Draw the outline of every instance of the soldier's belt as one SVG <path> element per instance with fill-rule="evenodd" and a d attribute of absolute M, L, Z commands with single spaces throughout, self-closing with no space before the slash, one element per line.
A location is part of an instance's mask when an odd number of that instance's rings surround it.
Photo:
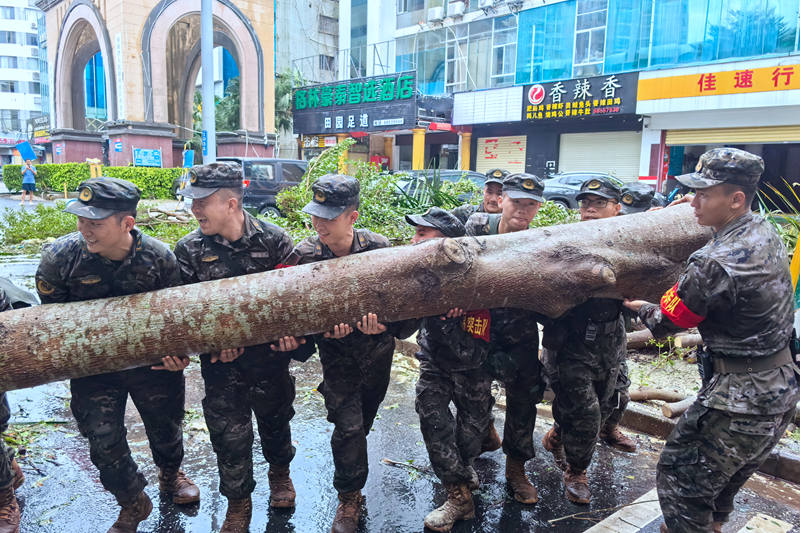
<path fill-rule="evenodd" d="M 769 370 L 780 367 L 794 362 L 788 345 L 781 350 L 767 357 L 751 358 L 721 358 L 715 355 L 713 359 L 714 373 L 749 373 Z"/>

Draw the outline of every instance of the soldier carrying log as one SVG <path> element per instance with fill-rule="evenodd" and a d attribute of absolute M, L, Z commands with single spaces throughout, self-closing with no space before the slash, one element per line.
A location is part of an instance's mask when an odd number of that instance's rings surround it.
<path fill-rule="evenodd" d="M 683 415 L 664 446 L 657 468 L 657 489 L 665 522 L 661 527 L 662 532 L 720 531 L 733 509 L 735 495 L 769 455 L 794 417 L 795 407 L 800 398 L 799 373 L 790 349 L 793 325 L 793 292 L 784 244 L 769 223 L 749 209 L 765 164 L 760 157 L 734 148 L 717 148 L 702 154 L 695 173 L 677 177 L 682 184 L 698 191 L 682 200 L 692 204 L 699 224 L 713 228 L 715 236 L 692 256 L 675 286 L 666 292 L 658 305 L 641 301 L 626 301 L 625 306 L 635 311 L 656 336 L 697 326 L 707 350 L 699 359 L 703 385 L 694 404 Z"/>

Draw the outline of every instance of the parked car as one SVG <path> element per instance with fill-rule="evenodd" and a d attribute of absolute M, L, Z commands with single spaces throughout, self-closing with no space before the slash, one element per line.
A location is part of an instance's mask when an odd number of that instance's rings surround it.
<path fill-rule="evenodd" d="M 609 179 L 621 186 L 624 185 L 622 181 L 610 175 L 603 173 L 581 172 L 566 172 L 552 175 L 544 180 L 544 198 L 557 204 L 567 209 L 576 209 L 579 207 L 576 197 L 580 190 L 581 185 L 586 181 L 592 178 L 604 177 Z"/>
<path fill-rule="evenodd" d="M 421 183 L 431 183 L 434 179 L 438 179 L 442 181 L 457 182 L 463 178 L 468 179 L 473 182 L 476 186 L 482 189 L 486 178 L 484 174 L 475 171 L 465 170 L 439 170 L 430 169 L 426 170 L 418 170 L 402 171 L 407 175 L 398 180 L 397 186 L 407 195 L 413 196 Z M 459 200 L 467 202 L 473 200 L 465 195 L 460 195 Z"/>
<path fill-rule="evenodd" d="M 243 206 L 247 209 L 262 214 L 271 213 L 281 216 L 276 204 L 276 196 L 282 190 L 294 186 L 300 182 L 308 166 L 308 161 L 290 159 L 227 157 L 217 157 L 217 162 L 224 163 L 234 163 L 240 165 L 242 169 L 245 188 L 243 200 Z M 173 183 L 173 190 L 177 196 L 180 189 L 180 178 Z"/>

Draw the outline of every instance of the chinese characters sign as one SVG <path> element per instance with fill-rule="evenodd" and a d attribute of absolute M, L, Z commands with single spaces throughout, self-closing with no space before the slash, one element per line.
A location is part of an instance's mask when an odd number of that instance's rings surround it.
<path fill-rule="evenodd" d="M 416 74 L 413 72 L 343 81 L 322 85 L 305 87 L 295 90 L 293 97 L 293 120 L 295 133 L 314 134 L 345 133 L 355 131 L 381 131 L 414 127 L 416 116 Z"/>
<path fill-rule="evenodd" d="M 638 100 L 649 100 L 734 94 L 800 89 L 800 65 L 781 65 L 761 68 L 742 68 L 735 70 L 701 73 L 659 78 L 639 79 Z"/>
<path fill-rule="evenodd" d="M 571 120 L 594 116 L 634 114 L 636 106 L 636 87 L 638 73 L 630 73 L 588 78 L 582 78 L 571 80 L 525 86 L 523 97 L 523 121 Z"/>

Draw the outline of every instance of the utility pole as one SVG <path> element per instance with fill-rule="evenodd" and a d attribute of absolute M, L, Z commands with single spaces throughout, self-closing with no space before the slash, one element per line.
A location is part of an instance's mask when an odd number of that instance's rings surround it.
<path fill-rule="evenodd" d="M 203 164 L 208 164 L 216 161 L 216 141 L 215 118 L 213 51 L 214 47 L 213 36 L 213 23 L 212 0 L 201 0 L 201 55 L 202 77 L 202 146 Z"/>

